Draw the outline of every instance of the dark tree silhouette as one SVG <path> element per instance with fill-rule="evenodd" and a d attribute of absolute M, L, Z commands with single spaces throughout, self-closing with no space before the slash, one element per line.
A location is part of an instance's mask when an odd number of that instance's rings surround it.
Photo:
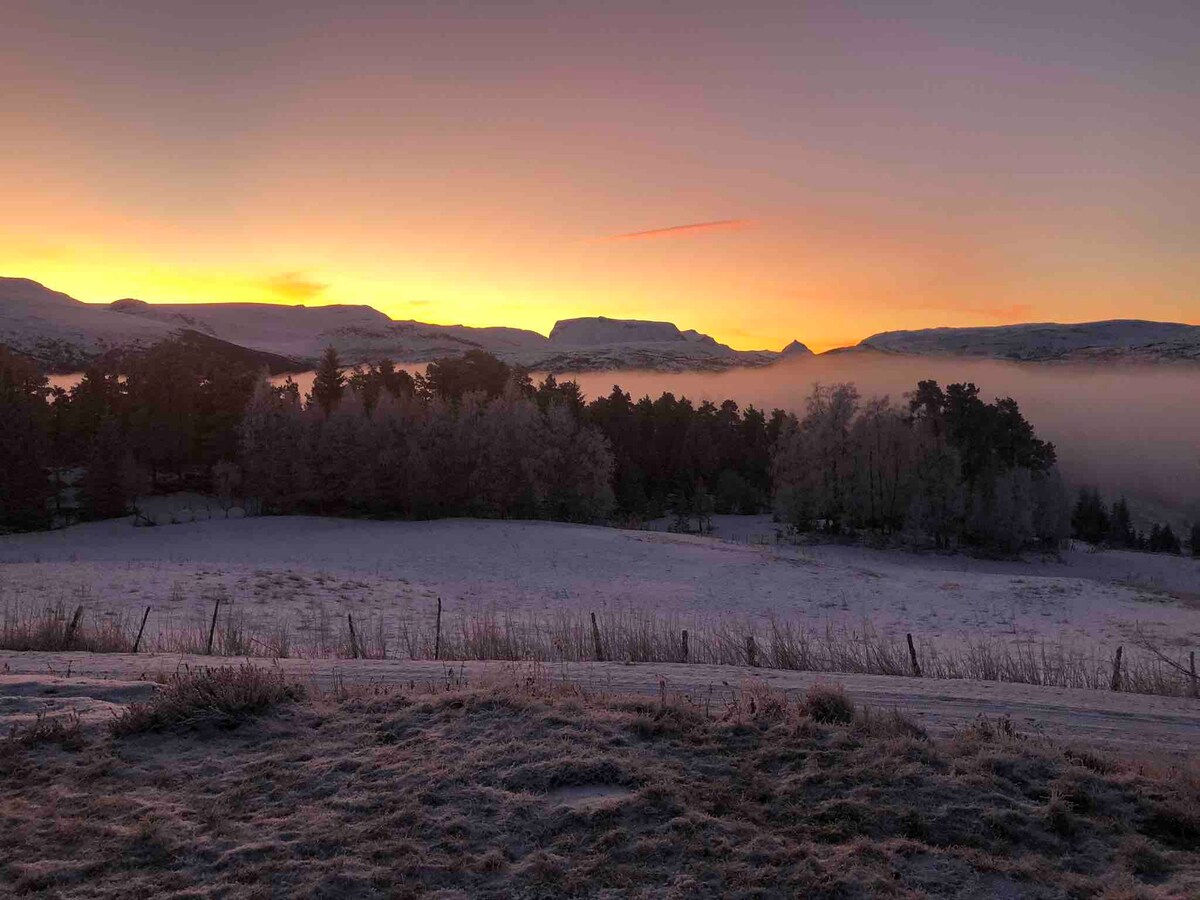
<path fill-rule="evenodd" d="M 424 391 L 431 397 L 456 402 L 462 399 L 467 393 L 479 392 L 489 399 L 500 397 L 511 382 L 515 382 L 518 390 L 523 396 L 531 395 L 533 390 L 529 375 L 522 370 L 512 368 L 494 356 L 480 350 L 472 350 L 460 357 L 439 360 L 429 363 L 423 381 Z"/>
<path fill-rule="evenodd" d="M 80 508 L 85 519 L 102 519 L 120 516 L 126 513 L 137 492 L 136 468 L 123 431 L 117 419 L 109 417 L 101 421 L 96 431 L 86 463 L 86 469 L 80 484 Z"/>
<path fill-rule="evenodd" d="M 47 379 L 30 363 L 0 346 L 0 530 L 24 530 L 45 527 L 49 520 L 48 502 L 51 495 L 51 484 L 48 476 L 50 409 L 46 401 L 50 393 Z"/>
<path fill-rule="evenodd" d="M 1071 521 L 1074 537 L 1095 544 L 1103 542 L 1110 533 L 1112 527 L 1107 509 L 1097 489 L 1085 487 L 1080 489 L 1072 514 Z"/>
<path fill-rule="evenodd" d="M 312 387 L 311 399 L 328 416 L 341 400 L 347 381 L 342 369 L 337 352 L 332 346 L 328 346 L 324 352 L 317 368 Z"/>
<path fill-rule="evenodd" d="M 1125 497 L 1121 497 L 1112 507 L 1107 538 L 1107 542 L 1114 547 L 1133 548 L 1137 542 L 1137 535 L 1132 523 L 1130 511 Z"/>

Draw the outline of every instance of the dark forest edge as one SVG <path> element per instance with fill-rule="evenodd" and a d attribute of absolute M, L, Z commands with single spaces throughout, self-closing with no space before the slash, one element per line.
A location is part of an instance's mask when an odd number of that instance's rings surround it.
<path fill-rule="evenodd" d="M 882 397 L 863 401 L 852 384 L 815 385 L 802 414 L 680 399 L 669 392 L 635 401 L 618 387 L 588 402 L 575 381 L 538 380 L 482 351 L 437 361 L 415 376 L 387 361 L 346 371 L 331 348 L 322 359 L 310 394 L 302 398 L 294 382 L 271 385 L 261 368 L 189 341 L 167 341 L 132 359 L 91 368 L 70 391 L 51 387 L 36 365 L 0 348 L 0 533 L 128 515 L 139 496 L 191 489 L 258 513 L 420 518 L 455 516 L 530 518 L 635 526 L 668 515 L 678 530 L 707 531 L 713 515 L 772 512 L 788 529 L 854 538 L 879 537 L 905 545 L 1015 553 L 1027 548 L 1058 549 L 1069 536 L 1115 547 L 1179 553 L 1183 544 L 1168 523 L 1139 535 L 1123 498 L 1108 508 L 1094 488 L 1084 488 L 1073 506 L 1057 470 L 1054 445 L 1040 440 L 1011 397 L 985 403 L 974 385 L 921 381 L 901 405 Z M 1199 522 L 1189 534 L 1192 553 L 1200 553 Z"/>

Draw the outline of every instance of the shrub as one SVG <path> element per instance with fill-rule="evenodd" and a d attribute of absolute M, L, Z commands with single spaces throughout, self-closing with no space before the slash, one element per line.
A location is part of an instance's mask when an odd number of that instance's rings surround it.
<path fill-rule="evenodd" d="M 78 713 L 72 712 L 64 716 L 53 717 L 39 712 L 34 721 L 24 726 L 13 726 L 8 734 L 0 743 L 0 750 L 10 750 L 50 744 L 56 744 L 66 750 L 78 750 L 84 746 L 82 723 Z"/>
<path fill-rule="evenodd" d="M 826 685 L 816 684 L 807 691 L 805 701 L 805 710 L 812 719 L 822 724 L 848 724 L 853 721 L 855 709 L 853 702 L 840 685 Z"/>
<path fill-rule="evenodd" d="M 303 686 L 288 682 L 281 673 L 270 672 L 244 663 L 238 668 L 224 667 L 174 675 L 148 702 L 131 704 L 112 724 L 112 730 L 117 736 L 141 733 L 194 729 L 206 726 L 233 728 L 250 716 L 260 714 L 276 704 L 302 699 L 305 693 Z"/>

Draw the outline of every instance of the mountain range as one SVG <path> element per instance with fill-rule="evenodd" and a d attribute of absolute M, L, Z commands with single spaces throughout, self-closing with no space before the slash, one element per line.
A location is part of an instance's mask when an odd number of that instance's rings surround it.
<path fill-rule="evenodd" d="M 520 328 L 450 326 L 395 320 L 367 305 L 292 306 L 250 303 L 158 304 L 128 298 L 108 304 L 87 304 L 26 278 L 0 278 L 0 343 L 55 372 L 77 371 L 95 360 L 141 351 L 164 339 L 176 337 L 264 365 L 274 372 L 310 370 L 326 346 L 333 346 L 348 365 L 388 358 L 410 364 L 480 349 L 532 370 L 563 372 L 633 369 L 668 371 L 710 371 L 771 365 L 783 359 L 813 356 L 805 345 L 795 340 L 781 351 L 739 351 L 693 330 L 682 330 L 672 323 L 595 317 L 560 320 L 548 336 Z M 1072 324 L 1032 324 L 977 328 L 944 328 L 878 333 L 853 346 L 828 352 L 1002 359 L 1026 362 L 1200 362 L 1200 326 L 1130 320 Z"/>

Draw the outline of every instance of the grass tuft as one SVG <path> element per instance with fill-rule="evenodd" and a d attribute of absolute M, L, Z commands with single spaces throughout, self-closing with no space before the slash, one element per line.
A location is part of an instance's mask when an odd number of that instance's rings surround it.
<path fill-rule="evenodd" d="M 822 685 L 818 684 L 809 688 L 805 697 L 805 710 L 814 721 L 824 724 L 849 724 L 854 721 L 855 707 L 853 702 L 840 685 Z"/>
<path fill-rule="evenodd" d="M 82 723 L 78 713 L 72 712 L 62 716 L 49 716 L 43 713 L 38 713 L 34 721 L 26 725 L 14 725 L 4 739 L 0 741 L 0 752 L 50 745 L 56 745 L 68 750 L 80 750 L 85 744 Z"/>
<path fill-rule="evenodd" d="M 245 664 L 237 668 L 225 667 L 188 672 L 172 676 L 148 702 L 131 704 L 111 725 L 113 734 L 122 736 L 153 732 L 189 730 L 205 727 L 233 728 L 248 718 L 262 713 L 275 705 L 301 699 L 306 695 L 303 686 L 290 682 L 281 674 Z"/>

